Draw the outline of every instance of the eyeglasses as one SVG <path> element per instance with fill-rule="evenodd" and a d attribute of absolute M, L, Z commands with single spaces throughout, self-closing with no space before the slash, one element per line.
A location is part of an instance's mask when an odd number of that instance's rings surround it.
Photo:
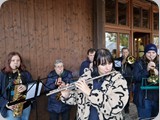
<path fill-rule="evenodd" d="M 59 66 L 56 66 L 56 68 L 63 68 L 63 65 Z"/>

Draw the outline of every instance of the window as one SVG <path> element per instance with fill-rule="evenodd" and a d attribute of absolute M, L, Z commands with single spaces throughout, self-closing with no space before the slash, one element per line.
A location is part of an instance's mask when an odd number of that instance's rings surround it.
<path fill-rule="evenodd" d="M 111 23 L 115 24 L 116 22 L 116 9 L 115 8 L 116 4 L 116 0 L 108 0 L 110 1 L 106 0 L 105 3 L 105 13 L 106 19 L 106 23 Z"/>
<path fill-rule="evenodd" d="M 154 34 L 153 41 L 154 43 L 158 48 L 159 44 L 159 37 L 155 35 Z"/>
<path fill-rule="evenodd" d="M 154 24 L 153 22 L 154 26 L 153 24 L 154 30 L 159 30 L 159 13 L 153 13 L 153 17 L 154 21 L 153 19 Z"/>
<path fill-rule="evenodd" d="M 124 47 L 130 48 L 129 47 L 129 34 L 121 33 L 119 34 L 120 40 L 120 50 Z"/>
<path fill-rule="evenodd" d="M 160 55 L 159 42 L 159 36 L 158 35 L 154 35 L 153 37 L 153 41 L 156 46 L 157 46 L 158 50 L 158 54 Z"/>
<path fill-rule="evenodd" d="M 118 52 L 116 53 L 118 57 L 120 53 L 119 51 L 120 49 L 120 52 L 123 47 L 128 47 L 129 49 L 129 34 L 125 33 L 120 33 L 110 32 L 106 32 L 105 35 L 105 47 L 109 50 L 110 50 L 111 53 L 114 49 L 115 50 Z"/>
<path fill-rule="evenodd" d="M 149 11 L 148 10 L 144 10 L 143 8 L 142 13 L 142 27 L 145 28 L 149 28 Z"/>
<path fill-rule="evenodd" d="M 150 21 L 149 23 L 150 17 L 149 10 L 143 9 L 140 7 L 138 7 L 134 6 L 133 9 L 133 23 L 134 27 L 151 28 L 150 27 L 150 23 L 149 25 Z"/>
<path fill-rule="evenodd" d="M 138 7 L 134 7 L 133 10 L 133 23 L 134 27 L 140 27 L 141 25 L 141 9 Z"/>
<path fill-rule="evenodd" d="M 128 25 L 128 20 L 129 12 L 128 14 L 129 6 L 129 1 L 127 0 L 105 0 L 105 13 L 106 23 L 116 24 L 123 25 Z"/>
<path fill-rule="evenodd" d="M 106 32 L 105 35 L 105 47 L 109 50 L 110 50 L 111 53 L 113 49 L 117 49 L 117 33 Z"/>
<path fill-rule="evenodd" d="M 128 25 L 128 20 L 127 22 L 128 18 L 128 13 L 127 11 L 128 9 L 127 10 L 128 2 L 125 1 L 121 2 L 119 0 L 118 5 L 118 23 L 121 25 Z"/>

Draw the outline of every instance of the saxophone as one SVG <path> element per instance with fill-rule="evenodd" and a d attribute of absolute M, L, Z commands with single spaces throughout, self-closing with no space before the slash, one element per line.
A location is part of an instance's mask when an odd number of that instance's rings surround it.
<path fill-rule="evenodd" d="M 25 98 L 25 96 L 24 95 L 20 95 L 22 94 L 18 92 L 18 86 L 20 85 L 17 85 L 21 83 L 21 75 L 19 70 L 17 69 L 18 74 L 17 78 L 14 82 L 15 86 L 14 91 L 13 101 L 19 100 L 23 98 Z M 14 117 L 18 117 L 22 115 L 23 107 L 24 102 L 19 102 L 21 103 L 16 104 L 13 110 L 13 115 Z"/>

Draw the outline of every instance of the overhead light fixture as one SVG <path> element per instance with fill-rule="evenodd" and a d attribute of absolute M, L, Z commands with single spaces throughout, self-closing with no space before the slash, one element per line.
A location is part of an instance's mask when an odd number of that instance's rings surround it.
<path fill-rule="evenodd" d="M 141 38 L 139 38 L 138 41 L 139 43 L 141 40 Z"/>

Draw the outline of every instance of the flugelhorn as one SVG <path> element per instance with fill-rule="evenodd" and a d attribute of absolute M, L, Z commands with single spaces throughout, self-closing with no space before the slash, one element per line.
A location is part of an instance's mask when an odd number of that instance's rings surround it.
<path fill-rule="evenodd" d="M 77 82 L 72 82 L 74 83 L 71 83 L 67 86 L 60 88 L 52 90 L 48 93 L 45 95 L 47 96 L 51 95 L 64 90 L 72 90 L 76 88 L 75 83 Z M 112 71 L 112 72 L 105 74 L 92 78 L 86 80 L 86 83 L 90 83 L 89 82 L 99 78 L 107 76 L 113 73 L 115 73 L 115 71 Z"/>

